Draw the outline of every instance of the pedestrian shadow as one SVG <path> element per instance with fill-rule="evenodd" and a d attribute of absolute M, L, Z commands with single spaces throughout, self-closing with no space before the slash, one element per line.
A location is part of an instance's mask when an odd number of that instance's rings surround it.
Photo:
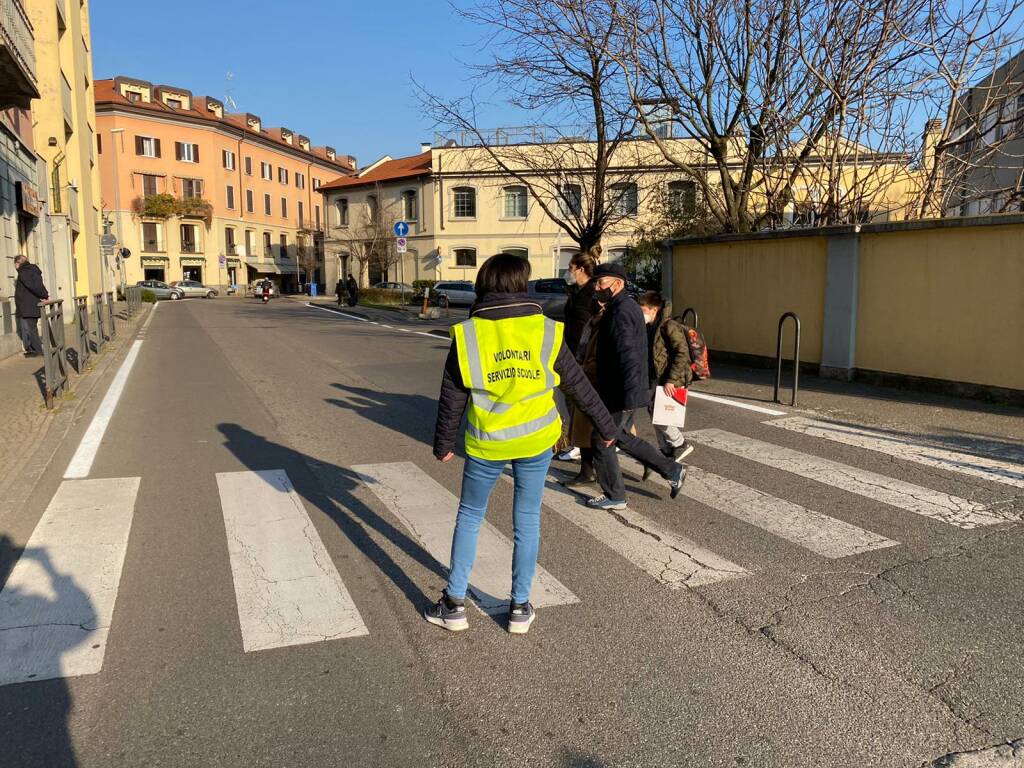
<path fill-rule="evenodd" d="M 90 631 L 96 628 L 97 617 L 91 601 L 70 575 L 59 572 L 45 549 L 15 547 L 7 536 L 0 536 L 0 640 L 0 717 L 4 724 L 3 765 L 7 768 L 22 766 L 72 767 L 78 765 L 67 720 L 74 704 L 66 681 L 62 676 L 69 655 L 91 641 Z M 20 573 L 37 571 L 29 577 L 45 576 L 46 586 L 38 592 L 26 590 L 21 584 L 10 583 L 12 574 L 21 582 Z M 19 562 L 24 570 L 14 568 Z"/>
<path fill-rule="evenodd" d="M 411 437 L 428 446 L 432 446 L 434 425 L 437 409 L 437 399 L 415 394 L 405 394 L 369 389 L 334 382 L 331 386 L 343 393 L 345 399 L 329 398 L 325 401 L 340 408 L 348 409 L 377 424 L 398 433 L 404 437 Z"/>
<path fill-rule="evenodd" d="M 296 491 L 334 522 L 348 539 L 398 587 L 413 606 L 420 610 L 433 602 L 394 559 L 370 535 L 369 529 L 382 536 L 413 561 L 442 580 L 447 581 L 447 569 L 404 532 L 379 515 L 356 496 L 355 491 L 365 483 L 362 477 L 349 469 L 321 461 L 286 446 L 273 442 L 234 423 L 220 423 L 217 428 L 225 438 L 224 445 L 251 471 L 282 469 L 287 473 Z"/>

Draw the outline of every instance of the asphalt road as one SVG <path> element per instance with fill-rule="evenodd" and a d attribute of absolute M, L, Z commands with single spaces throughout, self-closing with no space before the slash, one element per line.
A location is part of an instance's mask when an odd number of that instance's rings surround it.
<path fill-rule="evenodd" d="M 430 454 L 435 405 L 447 340 L 345 318 L 289 300 L 260 303 L 240 299 L 167 303 L 154 316 L 87 478 L 140 478 L 120 575 L 114 570 L 112 612 L 99 672 L 0 685 L 0 765 L 13 766 L 753 766 L 764 767 L 915 766 L 1024 737 L 1024 486 L 985 477 L 987 456 L 1024 472 L 1021 430 L 945 447 L 981 457 L 973 474 L 866 448 L 854 440 L 828 439 L 768 424 L 769 415 L 705 400 L 690 401 L 687 431 L 718 430 L 741 437 L 753 455 L 699 444 L 692 465 L 740 486 L 827 517 L 884 543 L 853 554 L 831 557 L 720 509 L 729 497 L 670 501 L 664 487 L 628 479 L 632 518 L 613 522 L 663 548 L 675 536 L 740 568 L 728 577 L 675 581 L 593 535 L 568 515 L 545 510 L 540 565 L 576 600 L 541 608 L 529 636 L 509 636 L 500 617 L 470 611 L 471 631 L 453 635 L 425 623 L 418 613 L 441 593 L 446 563 L 429 553 L 424 536 L 358 472 L 400 462 L 423 490 L 406 503 L 443 507 L 443 489 L 458 496 L 462 461 L 440 464 Z M 302 502 L 288 514 L 309 515 L 311 558 L 322 550 L 361 620 L 364 632 L 248 651 L 234 553 L 275 544 L 263 531 L 234 548 L 219 474 L 283 470 Z M 0 524 L 0 582 L 14 595 L 18 557 L 62 491 L 77 497 L 63 474 L 99 402 L 90 404 L 25 508 Z M 965 527 L 850 490 L 847 475 L 866 485 L 879 475 L 911 484 L 920 503 L 976 514 L 983 524 Z M 511 539 L 511 484 L 498 483 L 487 520 Z M 2 640 L 13 629 L 0 612 L 0 649 L 28 652 Z M 934 443 L 909 429 L 896 446 Z M 54 576 L 45 599 L 59 604 L 63 588 Z M 762 442 L 800 452 L 775 456 Z M 843 465 L 828 475 L 820 458 Z"/>

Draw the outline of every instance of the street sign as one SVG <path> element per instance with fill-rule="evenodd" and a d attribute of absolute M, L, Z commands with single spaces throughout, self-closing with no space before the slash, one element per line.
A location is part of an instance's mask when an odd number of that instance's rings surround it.
<path fill-rule="evenodd" d="M 226 263 L 226 258 L 224 254 L 220 254 L 219 257 L 219 265 L 223 267 Z"/>
<path fill-rule="evenodd" d="M 398 237 L 396 241 L 396 253 L 403 254 L 407 252 L 407 238 L 403 237 Z"/>
<path fill-rule="evenodd" d="M 394 224 L 394 232 L 396 236 L 400 238 L 404 238 L 408 236 L 409 232 L 409 226 L 407 222 L 403 221 L 399 221 Z"/>

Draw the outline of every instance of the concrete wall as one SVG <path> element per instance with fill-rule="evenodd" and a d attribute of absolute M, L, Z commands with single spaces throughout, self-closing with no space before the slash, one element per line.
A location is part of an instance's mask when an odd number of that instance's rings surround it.
<path fill-rule="evenodd" d="M 739 237 L 722 237 L 674 244 L 669 265 L 674 311 L 695 306 L 714 360 L 715 351 L 774 358 L 778 317 L 785 311 L 797 311 L 803 323 L 802 362 L 820 363 L 822 375 L 844 378 L 862 377 L 899 378 L 957 384 L 956 391 L 969 392 L 978 388 L 1024 391 L 1024 215 L 896 223 Z"/>

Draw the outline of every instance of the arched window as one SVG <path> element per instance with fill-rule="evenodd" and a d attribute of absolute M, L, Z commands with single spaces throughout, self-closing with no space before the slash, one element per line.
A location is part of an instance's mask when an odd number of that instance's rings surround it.
<path fill-rule="evenodd" d="M 407 190 L 402 193 L 402 209 L 403 219 L 407 221 L 414 222 L 418 220 L 418 205 L 417 192 L 414 190 Z"/>
<path fill-rule="evenodd" d="M 337 224 L 340 226 L 349 226 L 349 207 L 347 198 L 339 198 L 335 204 L 337 215 Z"/>
<path fill-rule="evenodd" d="M 526 218 L 528 214 L 528 202 L 527 189 L 525 186 L 517 185 L 515 186 L 509 186 L 504 188 L 504 195 L 503 218 Z"/>
<path fill-rule="evenodd" d="M 528 249 L 523 247 L 514 247 L 506 247 L 501 250 L 502 254 L 512 255 L 528 261 Z"/>
<path fill-rule="evenodd" d="M 465 248 L 458 248 L 454 249 L 455 267 L 477 267 L 477 254 L 475 248 Z"/>
<path fill-rule="evenodd" d="M 452 214 L 454 218 L 476 218 L 476 190 L 471 187 L 455 187 L 453 190 L 453 210 Z"/>
<path fill-rule="evenodd" d="M 368 211 L 369 217 L 371 222 L 376 222 L 378 214 L 378 199 L 376 194 L 367 195 L 366 201 L 367 200 Z"/>

